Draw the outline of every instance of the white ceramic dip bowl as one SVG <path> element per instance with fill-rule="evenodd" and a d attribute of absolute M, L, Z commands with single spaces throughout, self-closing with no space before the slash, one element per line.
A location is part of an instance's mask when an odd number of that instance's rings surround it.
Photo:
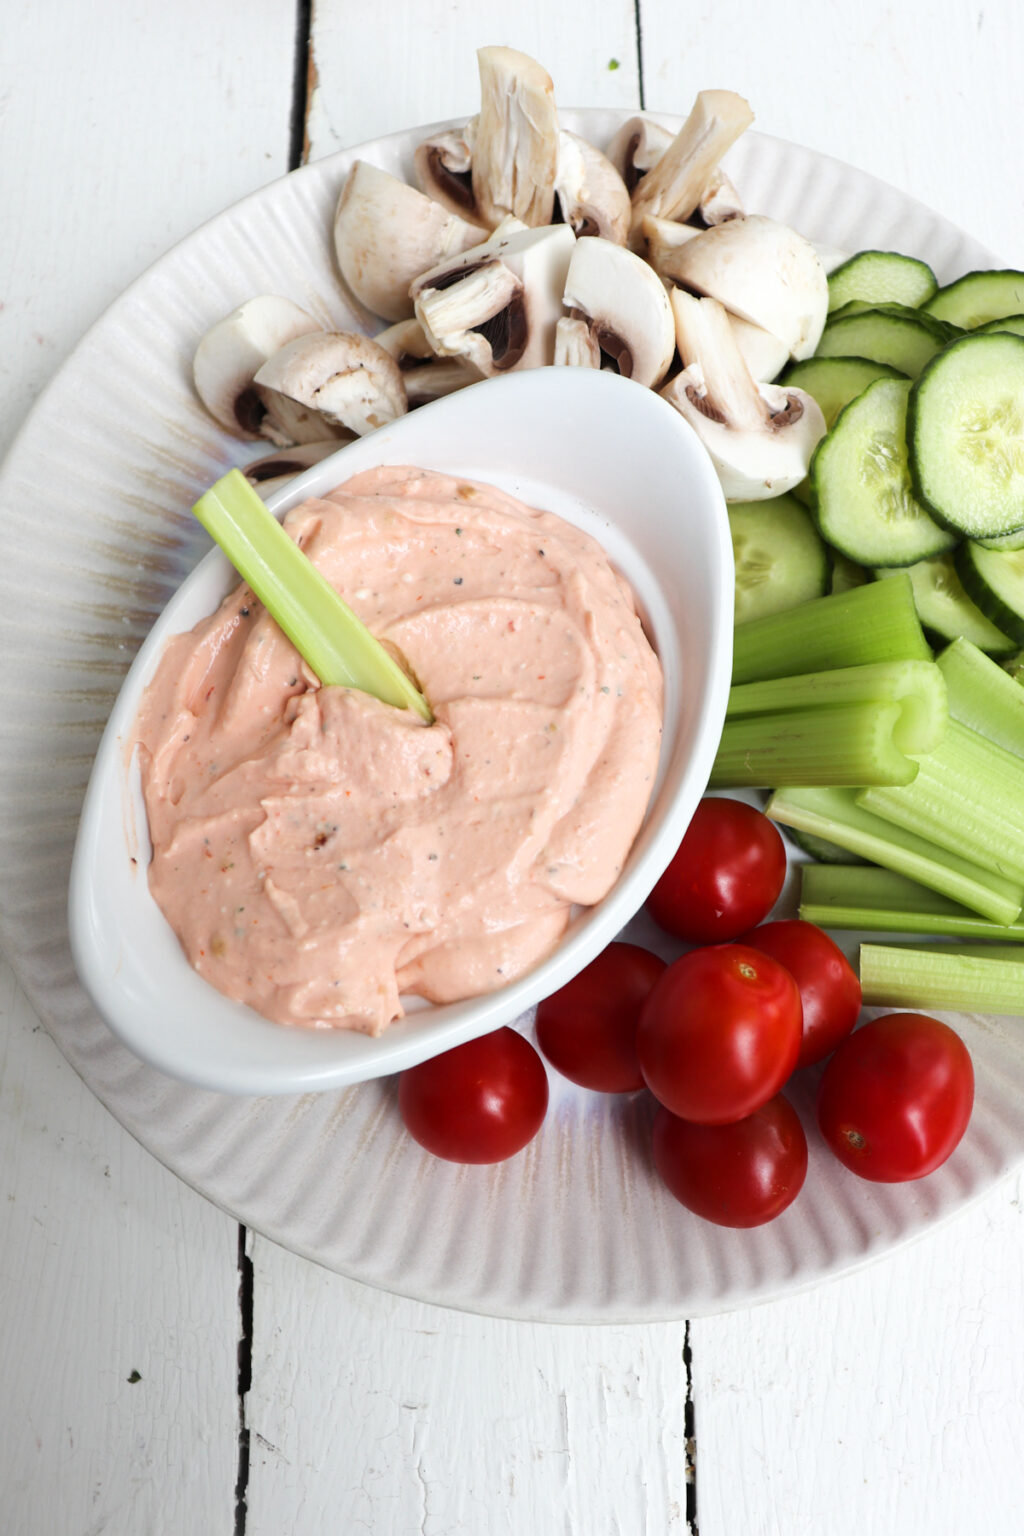
<path fill-rule="evenodd" d="M 620 877 L 603 902 L 575 914 L 566 936 L 548 959 L 501 990 L 441 1007 L 410 1000 L 409 1013 L 376 1038 L 348 1030 L 283 1027 L 219 993 L 193 970 L 148 889 L 145 868 L 150 853 L 138 773 L 126 760 L 125 745 L 167 640 L 209 615 L 239 578 L 219 550 L 212 551 L 180 588 L 151 631 L 125 680 L 99 747 L 84 804 L 72 868 L 69 913 L 72 950 L 81 980 L 110 1027 L 138 1056 L 173 1076 L 213 1090 L 242 1094 L 296 1093 L 330 1089 L 394 1072 L 513 1021 L 587 965 L 638 910 L 675 851 L 706 784 L 724 719 L 731 669 L 733 566 L 725 502 L 709 459 L 684 419 L 654 393 L 606 371 L 549 367 L 490 380 L 420 409 L 337 452 L 294 479 L 268 502 L 277 516 L 311 496 L 323 495 L 358 472 L 382 465 L 407 464 L 486 482 L 581 527 L 595 537 L 631 584 L 663 669 L 665 688 L 664 732 L 658 777 L 645 820 Z"/>

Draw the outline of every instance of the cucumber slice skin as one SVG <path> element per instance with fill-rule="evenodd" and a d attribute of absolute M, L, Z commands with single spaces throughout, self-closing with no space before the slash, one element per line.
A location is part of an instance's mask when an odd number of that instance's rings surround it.
<path fill-rule="evenodd" d="M 1021 313 L 998 318 L 974 328 L 972 334 L 1010 333 L 1024 336 L 1024 313 Z"/>
<path fill-rule="evenodd" d="M 910 378 L 915 378 L 950 339 L 944 328 L 936 327 L 922 311 L 892 312 L 874 308 L 831 318 L 827 323 L 815 354 L 816 358 L 854 356 L 885 364 Z"/>
<path fill-rule="evenodd" d="M 849 865 L 865 865 L 868 861 L 856 854 L 815 834 L 806 832 L 787 826 L 784 830 L 786 838 L 793 842 L 813 860 L 818 863 Z"/>
<path fill-rule="evenodd" d="M 786 370 L 779 382 L 802 389 L 816 400 L 824 415 L 827 429 L 831 430 L 841 410 L 862 392 L 869 384 L 882 377 L 907 378 L 905 374 L 887 364 L 860 357 L 835 356 L 831 357 L 816 357 L 794 363 Z"/>
<path fill-rule="evenodd" d="M 967 330 L 975 330 L 993 320 L 1024 313 L 1024 272 L 1012 269 L 974 271 L 943 287 L 923 306 L 926 313 L 958 325 Z"/>
<path fill-rule="evenodd" d="M 829 274 L 829 311 L 833 311 L 850 301 L 865 301 L 871 304 L 882 302 L 897 302 L 916 308 L 931 299 L 938 290 L 937 278 L 931 268 L 923 261 L 891 251 L 867 250 L 856 254 Z"/>
<path fill-rule="evenodd" d="M 957 571 L 954 556 L 949 553 L 921 561 L 908 568 L 916 607 L 923 627 L 943 644 L 961 637 L 968 639 L 981 650 L 994 657 L 1007 656 L 1013 651 L 1015 642 L 987 617 L 967 594 Z M 878 580 L 898 574 L 894 569 L 878 568 L 874 574 Z"/>
<path fill-rule="evenodd" d="M 955 556 L 956 569 L 966 591 L 984 614 L 1011 638 L 1012 646 L 1024 645 L 1024 551 L 995 551 L 983 548 L 972 540 L 961 545 Z"/>
<path fill-rule="evenodd" d="M 818 445 L 810 464 L 816 522 L 825 541 L 855 563 L 866 567 L 908 566 L 953 548 L 958 536 L 939 526 L 913 497 L 905 447 L 905 419 L 911 381 L 885 378 L 875 381 L 840 413 L 834 428 Z M 898 509 L 898 521 L 886 516 L 886 499 Z"/>
<path fill-rule="evenodd" d="M 830 557 L 808 510 L 791 495 L 782 495 L 763 502 L 730 503 L 727 509 L 735 562 L 735 623 L 779 612 L 825 594 L 829 589 L 831 573 Z"/>
<path fill-rule="evenodd" d="M 949 399 L 941 400 L 942 391 L 968 390 L 980 406 L 992 398 L 995 410 L 1016 407 L 1024 417 L 1024 338 L 1010 333 L 968 334 L 951 343 L 928 364 L 911 389 L 907 413 L 906 436 L 911 477 L 915 497 L 941 525 L 970 540 L 1003 539 L 1024 529 L 1024 465 L 1018 473 L 1010 466 L 1010 489 L 1001 496 L 994 492 L 980 465 L 997 463 L 990 454 L 979 456 L 977 449 L 956 453 L 951 445 L 954 425 Z M 1006 435 L 1012 440 L 1015 434 L 1012 421 Z M 1004 400 L 996 398 L 1000 389 Z"/>

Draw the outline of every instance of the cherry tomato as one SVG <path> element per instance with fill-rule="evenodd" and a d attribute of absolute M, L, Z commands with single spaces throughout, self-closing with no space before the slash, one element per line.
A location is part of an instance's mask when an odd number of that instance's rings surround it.
<path fill-rule="evenodd" d="M 783 920 L 763 924 L 742 936 L 740 942 L 770 955 L 793 975 L 801 994 L 803 1022 L 803 1033 L 797 1069 L 824 1060 L 853 1029 L 859 1015 L 862 997 L 859 979 L 840 949 L 822 929 L 813 924 L 798 920 Z"/>
<path fill-rule="evenodd" d="M 700 1124 L 719 1125 L 741 1120 L 774 1096 L 794 1070 L 801 1042 L 801 1009 L 799 989 L 791 974 L 770 957 L 743 945 L 725 945 L 693 950 L 667 968 L 644 1005 L 637 1037 L 638 1056 L 645 1080 L 657 1099 L 677 1116 Z"/>
<path fill-rule="evenodd" d="M 656 955 L 638 946 L 615 941 L 571 981 L 539 1004 L 536 1016 L 537 1039 L 544 1056 L 564 1076 L 583 1087 L 604 1092 L 628 1092 L 645 1086 L 636 1053 L 636 1032 L 642 1005 L 667 964 Z"/>
<path fill-rule="evenodd" d="M 656 1168 L 673 1196 L 692 1212 L 719 1225 L 737 1228 L 753 1227 L 771 1221 L 790 1205 L 803 1186 L 808 1164 L 807 1143 L 800 1120 L 790 1103 L 780 1095 L 758 1108 L 751 1116 L 724 1126 L 696 1125 L 675 1117 L 665 1107 L 659 1110 L 653 1129 L 653 1151 Z"/>
<path fill-rule="evenodd" d="M 668 931 L 693 943 L 727 942 L 762 921 L 777 900 L 785 878 L 786 856 L 782 837 L 768 817 L 754 807 L 735 799 L 710 797 L 700 802 L 679 848 L 648 900 L 648 907 L 657 922 Z"/>
<path fill-rule="evenodd" d="M 543 1062 L 529 1041 L 509 1028 L 503 1028 L 461 1045 L 402 1072 L 399 1084 L 399 1109 L 408 1132 L 433 1155 L 455 1162 L 479 1164 L 503 1161 L 518 1152 L 533 1138 L 543 1122 L 548 1102 L 548 1082 Z"/>
<path fill-rule="evenodd" d="M 828 1146 L 845 1166 L 864 1178 L 879 1182 L 900 1182 L 923 1177 L 941 1165 L 957 1146 L 967 1126 L 973 1106 L 974 1078 L 970 1054 L 960 1037 L 944 1023 L 919 1013 L 897 1012 L 869 1021 L 843 1041 L 827 1064 L 819 1088 L 818 1121 Z"/>

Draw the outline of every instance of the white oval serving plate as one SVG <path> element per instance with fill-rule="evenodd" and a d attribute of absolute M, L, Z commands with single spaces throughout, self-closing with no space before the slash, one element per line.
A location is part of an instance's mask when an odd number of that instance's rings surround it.
<path fill-rule="evenodd" d="M 664 723 L 659 772 L 643 826 L 618 881 L 603 902 L 576 915 L 568 934 L 550 957 L 508 987 L 457 1003 L 417 1008 L 376 1038 L 355 1031 L 282 1028 L 216 991 L 192 969 L 147 888 L 144 807 L 129 745 L 142 696 L 168 641 L 214 611 L 239 578 L 219 550 L 211 551 L 171 600 L 144 643 L 113 708 L 90 779 L 72 865 L 69 910 L 72 949 L 79 975 L 100 1012 L 122 1040 L 154 1066 L 201 1087 L 242 1094 L 282 1094 L 331 1089 L 392 1073 L 514 1020 L 568 980 L 606 946 L 642 904 L 676 849 L 707 782 L 725 714 L 732 655 L 733 561 L 724 498 L 708 457 L 684 419 L 655 393 L 610 373 L 549 367 L 486 381 L 420 409 L 319 462 L 270 498 L 271 511 L 282 514 L 311 496 L 323 496 L 356 473 L 383 465 L 412 465 L 486 482 L 581 527 L 599 542 L 631 585 L 663 667 Z"/>
<path fill-rule="evenodd" d="M 187 510 L 202 490 L 246 453 L 208 419 L 191 392 L 190 363 L 196 340 L 210 324 L 253 293 L 283 292 L 327 323 L 344 325 L 349 314 L 330 259 L 333 201 L 354 157 L 406 175 L 422 130 L 390 136 L 307 167 L 253 195 L 193 234 L 129 288 L 83 340 L 34 409 L 0 474 L 6 553 L 0 574 L 0 628 L 5 666 L 0 682 L 0 935 L 31 998 L 70 1062 L 128 1130 L 180 1176 L 249 1226 L 356 1279 L 427 1300 L 500 1315 L 579 1322 L 671 1318 L 713 1312 L 799 1289 L 875 1258 L 954 1213 L 1020 1161 L 1024 1150 L 1024 1050 L 1019 1023 L 971 1015 L 955 1018 L 975 1057 L 978 1100 L 969 1133 L 948 1164 L 919 1184 L 887 1187 L 864 1184 L 838 1166 L 811 1133 L 811 1164 L 803 1194 L 778 1221 L 752 1232 L 721 1230 L 689 1216 L 658 1184 L 650 1162 L 648 1100 L 591 1095 L 553 1079 L 552 1107 L 540 1135 L 519 1157 L 493 1168 L 458 1167 L 432 1159 L 404 1136 L 397 1121 L 393 1079 L 290 1098 L 230 1098 L 183 1085 L 138 1061 L 106 1027 L 76 979 L 67 939 L 66 891 L 75 830 L 96 746 L 128 665 L 150 626 L 206 545 Z M 871 177 L 807 150 L 751 132 L 725 162 L 749 209 L 773 214 L 832 247 L 895 247 L 929 260 L 942 282 L 995 259 L 942 217 Z M 565 124 L 602 145 L 628 113 L 605 111 L 562 113 Z M 809 1126 L 813 1074 L 793 1095 Z M 654 940 L 640 921 L 630 934 Z"/>

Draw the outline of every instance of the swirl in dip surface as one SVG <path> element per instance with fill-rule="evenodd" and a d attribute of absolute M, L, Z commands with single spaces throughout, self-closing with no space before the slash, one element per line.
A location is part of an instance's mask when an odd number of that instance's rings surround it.
<path fill-rule="evenodd" d="M 631 590 L 592 538 L 553 514 L 537 511 L 490 487 L 407 467 L 361 473 L 323 499 L 309 500 L 287 515 L 285 527 L 372 631 L 404 657 L 436 714 L 431 726 L 353 689 L 319 686 L 281 631 L 245 585 L 236 589 L 210 618 L 170 642 L 144 698 L 136 729 L 153 852 L 148 884 L 194 967 L 215 987 L 281 1023 L 379 1032 L 402 1014 L 401 993 L 450 1002 L 501 987 L 547 956 L 565 931 L 573 904 L 594 905 L 614 884 L 643 818 L 657 771 L 662 719 L 662 672 L 639 623 Z"/>

